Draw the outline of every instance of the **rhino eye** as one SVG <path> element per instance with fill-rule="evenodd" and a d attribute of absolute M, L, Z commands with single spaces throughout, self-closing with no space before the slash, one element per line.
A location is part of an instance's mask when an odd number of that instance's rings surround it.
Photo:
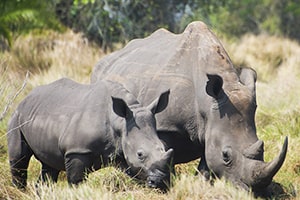
<path fill-rule="evenodd" d="M 232 158 L 232 151 L 231 147 L 225 147 L 222 151 L 222 158 L 224 162 L 225 165 L 227 166 L 231 164 Z"/>

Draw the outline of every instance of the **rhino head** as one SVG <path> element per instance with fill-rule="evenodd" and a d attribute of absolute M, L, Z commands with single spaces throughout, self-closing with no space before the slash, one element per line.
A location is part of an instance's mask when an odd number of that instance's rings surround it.
<path fill-rule="evenodd" d="M 156 125 L 155 114 L 156 114 L 164 110 L 168 104 L 170 91 L 169 90 L 161 94 L 161 95 L 146 107 L 142 107 L 138 104 L 128 106 L 122 99 L 114 98 L 113 96 L 113 109 L 116 114 L 125 119 L 126 123 L 126 129 L 122 134 L 121 144 L 124 156 L 128 166 L 127 170 L 128 174 L 138 179 L 147 181 L 148 186 L 162 189 L 166 189 L 169 185 L 170 179 L 170 164 L 173 153 L 173 148 L 166 151 L 164 145 L 159 138 L 156 131 Z"/>
<path fill-rule="evenodd" d="M 252 69 L 245 68 L 240 70 L 238 84 L 233 83 L 223 83 L 221 76 L 215 75 L 207 75 L 208 79 L 206 87 L 206 92 L 211 98 L 208 114 L 207 127 L 205 138 L 205 158 L 207 163 L 207 167 L 218 177 L 224 177 L 237 185 L 247 190 L 251 189 L 255 191 L 266 188 L 271 182 L 273 177 L 283 164 L 286 155 L 288 142 L 286 137 L 281 151 L 277 157 L 271 162 L 264 162 L 264 142 L 257 139 L 255 122 L 256 100 L 255 90 L 256 74 Z"/>

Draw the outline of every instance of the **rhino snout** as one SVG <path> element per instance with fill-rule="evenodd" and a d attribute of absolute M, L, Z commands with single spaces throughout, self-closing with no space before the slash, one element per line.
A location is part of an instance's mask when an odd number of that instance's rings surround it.
<path fill-rule="evenodd" d="M 169 187 L 170 179 L 170 174 L 164 172 L 157 169 L 154 170 L 149 172 L 149 174 L 147 178 L 147 186 L 153 188 L 158 188 L 164 190 L 165 190 Z"/>

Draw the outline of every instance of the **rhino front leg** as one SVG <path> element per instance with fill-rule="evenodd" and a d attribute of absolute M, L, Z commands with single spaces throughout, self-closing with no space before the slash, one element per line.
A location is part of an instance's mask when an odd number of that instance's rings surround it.
<path fill-rule="evenodd" d="M 202 156 L 200 162 L 198 166 L 198 170 L 196 174 L 200 173 L 203 177 L 205 181 L 208 181 L 210 178 L 210 172 L 206 162 L 205 156 Z"/>
<path fill-rule="evenodd" d="M 42 168 L 40 176 L 38 182 L 46 182 L 50 181 L 57 182 L 59 173 L 59 170 L 53 168 L 42 162 Z"/>
<path fill-rule="evenodd" d="M 73 153 L 65 156 L 65 165 L 68 183 L 71 184 L 76 184 L 76 185 L 84 180 L 89 172 L 92 170 L 93 161 L 93 157 L 92 153 L 81 154 L 79 153 Z"/>

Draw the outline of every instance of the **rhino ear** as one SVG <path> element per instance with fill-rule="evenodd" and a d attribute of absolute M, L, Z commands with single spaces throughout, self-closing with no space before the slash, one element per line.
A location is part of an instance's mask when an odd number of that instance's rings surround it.
<path fill-rule="evenodd" d="M 162 111 L 167 107 L 169 100 L 169 98 L 170 90 L 168 90 L 164 92 L 159 96 L 161 97 L 159 97 L 152 102 L 147 108 L 154 114 L 158 113 Z"/>
<path fill-rule="evenodd" d="M 223 79 L 219 75 L 215 75 L 207 74 L 208 82 L 207 80 L 206 89 L 207 94 L 216 99 L 219 99 L 223 93 L 223 88 L 222 90 L 223 83 Z"/>
<path fill-rule="evenodd" d="M 123 99 L 118 98 L 114 97 L 112 97 L 113 107 L 113 111 L 119 116 L 127 119 L 133 116 L 133 114 L 129 107 L 128 106 Z"/>
<path fill-rule="evenodd" d="M 250 90 L 255 91 L 255 84 L 257 79 L 257 75 L 255 70 L 250 68 L 241 68 L 239 69 L 240 73 L 239 75 L 240 79 L 241 83 L 242 83 L 250 89 Z"/>

